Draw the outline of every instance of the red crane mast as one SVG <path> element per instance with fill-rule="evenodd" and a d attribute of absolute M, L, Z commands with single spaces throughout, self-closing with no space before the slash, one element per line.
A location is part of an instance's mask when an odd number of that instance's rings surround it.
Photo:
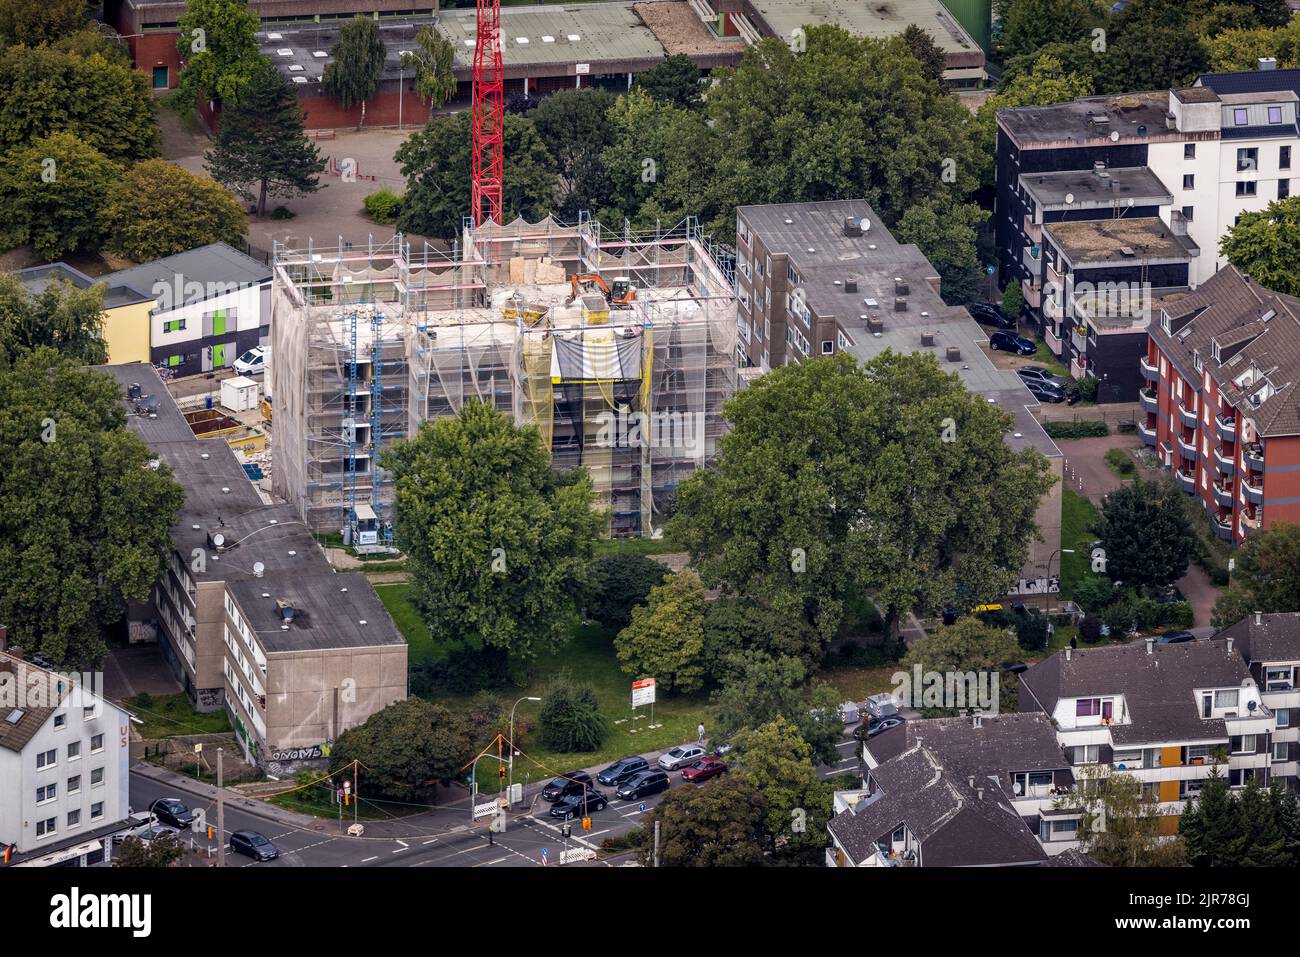
<path fill-rule="evenodd" d="M 500 24 L 500 0 L 477 0 L 477 27 L 473 66 L 472 145 L 472 203 L 474 224 L 479 225 L 486 219 L 502 223 L 503 169 L 504 84 Z"/>

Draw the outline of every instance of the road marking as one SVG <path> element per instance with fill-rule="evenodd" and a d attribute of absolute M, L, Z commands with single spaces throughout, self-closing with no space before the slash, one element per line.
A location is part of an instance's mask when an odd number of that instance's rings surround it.
<path fill-rule="evenodd" d="M 399 839 L 394 839 L 396 843 L 400 845 L 404 849 L 408 848 L 409 846 L 407 843 Z"/>
<path fill-rule="evenodd" d="M 510 859 L 506 856 L 490 861 L 482 862 L 472 865 L 473 867 L 488 866 L 501 863 Z"/>
<path fill-rule="evenodd" d="M 838 743 L 836 746 L 838 748 L 842 748 L 848 746 L 853 746 L 858 743 L 855 738 Z"/>
<path fill-rule="evenodd" d="M 367 863 L 378 859 L 378 855 L 376 855 L 363 859 L 361 863 Z"/>

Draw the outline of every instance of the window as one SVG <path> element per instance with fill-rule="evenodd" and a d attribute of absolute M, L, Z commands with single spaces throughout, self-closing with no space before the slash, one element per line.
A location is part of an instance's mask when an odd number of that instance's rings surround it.
<path fill-rule="evenodd" d="M 834 342 L 831 340 L 823 340 L 821 343 L 821 354 L 826 355 L 830 355 L 834 353 Z"/>
<path fill-rule="evenodd" d="M 102 786 L 104 778 L 104 768 L 96 768 L 91 771 L 90 782 L 92 787 Z"/>
<path fill-rule="evenodd" d="M 1017 796 L 1025 796 L 1031 794 L 1033 788 L 1050 788 L 1054 781 L 1052 772 L 1048 771 L 1041 772 L 1019 772 L 1013 773 L 1013 793 Z"/>
<path fill-rule="evenodd" d="M 57 784 L 49 784 L 37 788 L 36 795 L 36 803 L 39 804 L 55 800 L 57 796 Z"/>
<path fill-rule="evenodd" d="M 900 827 L 893 832 L 892 839 L 893 843 L 901 843 L 905 841 L 906 835 L 905 827 Z"/>
<path fill-rule="evenodd" d="M 1269 125 L 1278 124 L 1282 123 L 1282 108 L 1279 106 L 1269 106 L 1267 112 Z"/>
<path fill-rule="evenodd" d="M 1289 742 L 1275 742 L 1273 745 L 1272 759 L 1274 762 L 1287 761 L 1289 757 Z"/>
<path fill-rule="evenodd" d="M 1239 692 L 1235 689 L 1230 690 L 1220 690 L 1214 692 L 1214 708 L 1233 708 L 1237 707 L 1239 698 Z"/>
<path fill-rule="evenodd" d="M 1248 124 L 1248 109 L 1244 108 L 1236 108 L 1233 110 L 1234 124 L 1237 126 L 1244 126 Z"/>
<path fill-rule="evenodd" d="M 104 744 L 104 736 L 102 733 L 91 737 L 91 753 L 97 753 L 103 750 Z"/>
<path fill-rule="evenodd" d="M 81 746 L 81 742 L 73 742 L 68 744 L 67 749 L 67 756 L 69 761 L 80 759 Z"/>
<path fill-rule="evenodd" d="M 1235 185 L 1235 192 L 1237 196 L 1253 196 L 1257 194 L 1257 183 L 1254 181 L 1238 181 Z"/>
<path fill-rule="evenodd" d="M 1230 750 L 1232 754 L 1251 754 L 1256 753 L 1256 735 L 1248 735 L 1234 736 L 1230 737 Z"/>
<path fill-rule="evenodd" d="M 1279 152 L 1279 169 L 1291 169 L 1291 146 L 1285 145 L 1280 147 Z"/>
<path fill-rule="evenodd" d="M 1052 822 L 1052 832 L 1053 836 L 1060 835 L 1065 835 L 1067 840 L 1070 835 L 1077 833 L 1079 826 L 1079 821 L 1074 819 L 1062 820 Z"/>
<path fill-rule="evenodd" d="M 1195 188 L 1195 176 L 1192 174 L 1185 174 L 1183 177 L 1183 189 L 1187 190 L 1191 190 Z"/>
<path fill-rule="evenodd" d="M 81 775 L 75 775 L 67 779 L 67 793 L 70 795 L 75 794 L 80 792 Z"/>
<path fill-rule="evenodd" d="M 70 828 L 79 826 L 81 814 L 81 810 L 77 810 L 69 811 L 67 815 L 67 826 Z"/>
<path fill-rule="evenodd" d="M 1279 199 L 1284 199 L 1289 197 L 1290 191 L 1289 179 L 1283 178 L 1278 180 L 1278 186 L 1277 193 Z"/>
<path fill-rule="evenodd" d="M 1289 714 L 1289 709 L 1279 708 L 1274 710 L 1276 721 L 1276 725 L 1279 729 L 1290 727 Z"/>
<path fill-rule="evenodd" d="M 1076 746 L 1071 749 L 1073 758 L 1072 763 L 1076 765 L 1096 763 L 1100 760 L 1100 745 L 1084 745 L 1082 746 Z"/>
<path fill-rule="evenodd" d="M 94 820 L 104 817 L 104 802 L 96 802 L 91 805 L 91 819 Z"/>
<path fill-rule="evenodd" d="M 1184 145 L 1184 160 L 1191 160 L 1196 158 L 1196 145 L 1193 143 L 1188 143 Z"/>
<path fill-rule="evenodd" d="M 1077 699 L 1076 706 L 1076 717 L 1094 717 L 1099 716 L 1104 720 L 1110 720 L 1113 715 L 1113 699 L 1091 698 Z"/>
<path fill-rule="evenodd" d="M 1265 691 L 1274 691 L 1290 690 L 1292 686 L 1292 680 L 1293 670 L 1291 666 L 1271 666 L 1265 668 Z"/>
<path fill-rule="evenodd" d="M 48 819 L 37 822 L 36 829 L 37 836 L 40 837 L 56 833 L 57 819 L 52 817 Z"/>
<path fill-rule="evenodd" d="M 167 366 L 172 367 L 179 366 L 184 360 L 184 355 L 170 355 L 167 360 Z"/>
<path fill-rule="evenodd" d="M 57 749 L 51 749 L 37 754 L 36 759 L 36 767 L 39 769 L 57 764 Z"/>
<path fill-rule="evenodd" d="M 1183 216 L 1186 221 L 1190 222 L 1194 220 L 1194 206 L 1183 206 L 1181 210 Z"/>
<path fill-rule="evenodd" d="M 53 726 L 55 730 L 64 729 L 67 725 L 67 721 L 66 714 L 62 713 L 54 714 Z"/>
<path fill-rule="evenodd" d="M 1242 172 L 1250 170 L 1254 170 L 1257 168 L 1258 152 L 1258 148 L 1239 148 L 1237 151 L 1237 171 Z"/>
<path fill-rule="evenodd" d="M 169 333 L 184 330 L 186 327 L 186 320 L 182 318 L 180 319 L 165 321 L 163 331 Z"/>
<path fill-rule="evenodd" d="M 1114 750 L 1112 758 L 1112 762 L 1114 766 L 1119 767 L 1131 768 L 1140 767 L 1142 762 L 1142 750 L 1140 749 L 1120 750 Z"/>

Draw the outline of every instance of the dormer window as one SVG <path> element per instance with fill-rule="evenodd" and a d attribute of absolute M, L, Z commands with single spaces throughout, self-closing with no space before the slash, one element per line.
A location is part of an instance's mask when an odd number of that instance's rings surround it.
<path fill-rule="evenodd" d="M 1233 112 L 1235 126 L 1246 126 L 1248 122 L 1248 110 L 1245 108 L 1236 108 Z"/>
<path fill-rule="evenodd" d="M 1282 123 L 1282 108 L 1279 106 L 1270 106 L 1268 109 L 1268 121 L 1270 125 Z"/>
<path fill-rule="evenodd" d="M 1076 717 L 1099 717 L 1104 721 L 1109 721 L 1113 719 L 1113 711 L 1114 699 L 1096 697 L 1094 698 L 1081 698 L 1076 701 Z"/>

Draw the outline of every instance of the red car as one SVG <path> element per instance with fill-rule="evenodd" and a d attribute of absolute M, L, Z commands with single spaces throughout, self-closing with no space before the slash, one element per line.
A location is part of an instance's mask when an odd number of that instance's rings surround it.
<path fill-rule="evenodd" d="M 683 781 L 699 783 L 727 772 L 729 767 L 725 762 L 715 757 L 708 757 L 698 761 L 684 769 L 682 773 Z"/>

